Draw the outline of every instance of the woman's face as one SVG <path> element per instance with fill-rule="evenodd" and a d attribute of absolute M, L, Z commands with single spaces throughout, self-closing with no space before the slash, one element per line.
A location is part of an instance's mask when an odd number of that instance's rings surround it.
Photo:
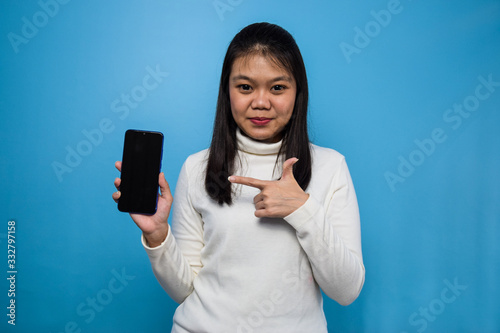
<path fill-rule="evenodd" d="M 278 142 L 282 136 L 283 129 L 290 120 L 294 106 L 296 94 L 296 82 L 291 74 L 262 55 L 253 55 L 248 57 L 239 57 L 233 63 L 229 80 L 229 92 L 232 114 L 235 121 L 244 134 L 254 139 L 268 143 Z"/>

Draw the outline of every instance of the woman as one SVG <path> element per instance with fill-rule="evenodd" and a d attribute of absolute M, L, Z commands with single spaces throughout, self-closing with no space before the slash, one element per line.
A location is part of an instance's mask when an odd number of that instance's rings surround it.
<path fill-rule="evenodd" d="M 160 192 L 157 214 L 150 216 L 130 214 L 143 233 L 142 240 L 157 279 L 170 296 L 180 304 L 175 313 L 172 332 L 327 332 L 327 326 L 322 307 L 322 291 L 340 304 L 348 305 L 357 298 L 363 285 L 365 273 L 362 258 L 358 206 L 352 182 L 343 156 L 331 149 L 319 147 L 309 143 L 307 128 L 308 87 L 305 69 L 300 52 L 292 36 L 279 26 L 267 23 L 257 23 L 246 27 L 236 35 L 229 46 L 223 65 L 211 148 L 188 157 L 181 171 L 173 200 L 163 173 L 159 178 Z M 167 222 L 172 202 L 171 230 Z M 120 193 L 115 191 L 113 198 L 118 201 Z M 118 188 L 121 180 L 117 178 L 114 185 Z M 115 164 L 120 171 L 121 162 Z"/>

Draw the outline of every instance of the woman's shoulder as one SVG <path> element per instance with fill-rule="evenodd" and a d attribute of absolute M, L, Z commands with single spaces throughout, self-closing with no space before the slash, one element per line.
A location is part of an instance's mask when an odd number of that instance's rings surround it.
<path fill-rule="evenodd" d="M 184 163 L 188 168 L 197 168 L 201 166 L 199 165 L 203 165 L 207 163 L 209 153 L 209 149 L 208 148 L 195 153 L 194 153 L 188 156 Z"/>
<path fill-rule="evenodd" d="M 334 149 L 315 145 L 311 145 L 312 161 L 312 168 L 311 189 L 322 189 L 327 192 L 320 192 L 324 195 L 334 188 L 337 188 L 346 182 L 349 177 L 349 171 L 345 160 L 345 156 Z"/>
<path fill-rule="evenodd" d="M 311 143 L 310 148 L 311 146 L 311 151 L 313 163 L 317 165 L 327 164 L 329 165 L 334 164 L 338 164 L 342 163 L 345 159 L 344 155 L 343 155 L 334 149 L 326 147 L 316 145 Z"/>
<path fill-rule="evenodd" d="M 190 155 L 184 161 L 180 172 L 179 179 L 182 180 L 190 179 L 188 182 L 192 184 L 195 184 L 203 180 L 204 177 L 203 174 L 206 168 L 206 161 L 208 157 L 208 149 L 206 149 Z"/>

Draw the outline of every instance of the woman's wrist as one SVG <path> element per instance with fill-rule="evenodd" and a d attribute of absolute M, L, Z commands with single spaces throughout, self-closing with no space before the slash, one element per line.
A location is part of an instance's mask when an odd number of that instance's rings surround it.
<path fill-rule="evenodd" d="M 164 242 L 167 237 L 169 229 L 167 224 L 167 226 L 166 230 L 161 230 L 157 231 L 147 234 L 143 232 L 143 235 L 149 247 L 154 248 L 159 246 Z"/>

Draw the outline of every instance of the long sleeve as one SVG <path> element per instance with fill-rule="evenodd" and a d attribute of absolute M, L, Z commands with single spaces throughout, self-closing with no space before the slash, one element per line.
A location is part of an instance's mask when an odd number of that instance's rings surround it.
<path fill-rule="evenodd" d="M 343 156 L 331 181 L 327 194 L 325 198 L 315 198 L 312 194 L 304 205 L 284 219 L 295 228 L 297 237 L 301 246 L 307 255 L 313 271 L 314 278 L 326 295 L 343 305 L 347 305 L 353 302 L 359 294 L 364 283 L 365 271 L 362 259 L 359 213 L 357 201 L 351 178 Z M 330 177 L 321 169 L 319 178 L 323 180 Z"/>
<path fill-rule="evenodd" d="M 143 237 L 142 241 L 151 262 L 154 274 L 161 285 L 173 300 L 180 303 L 193 292 L 193 282 L 202 266 L 201 259 L 201 250 L 204 246 L 203 239 L 203 224 L 200 216 L 193 207 L 189 194 L 190 180 L 185 162 L 181 171 L 176 187 L 171 215 L 172 224 L 166 239 L 160 246 L 153 248 L 149 248 Z"/>

